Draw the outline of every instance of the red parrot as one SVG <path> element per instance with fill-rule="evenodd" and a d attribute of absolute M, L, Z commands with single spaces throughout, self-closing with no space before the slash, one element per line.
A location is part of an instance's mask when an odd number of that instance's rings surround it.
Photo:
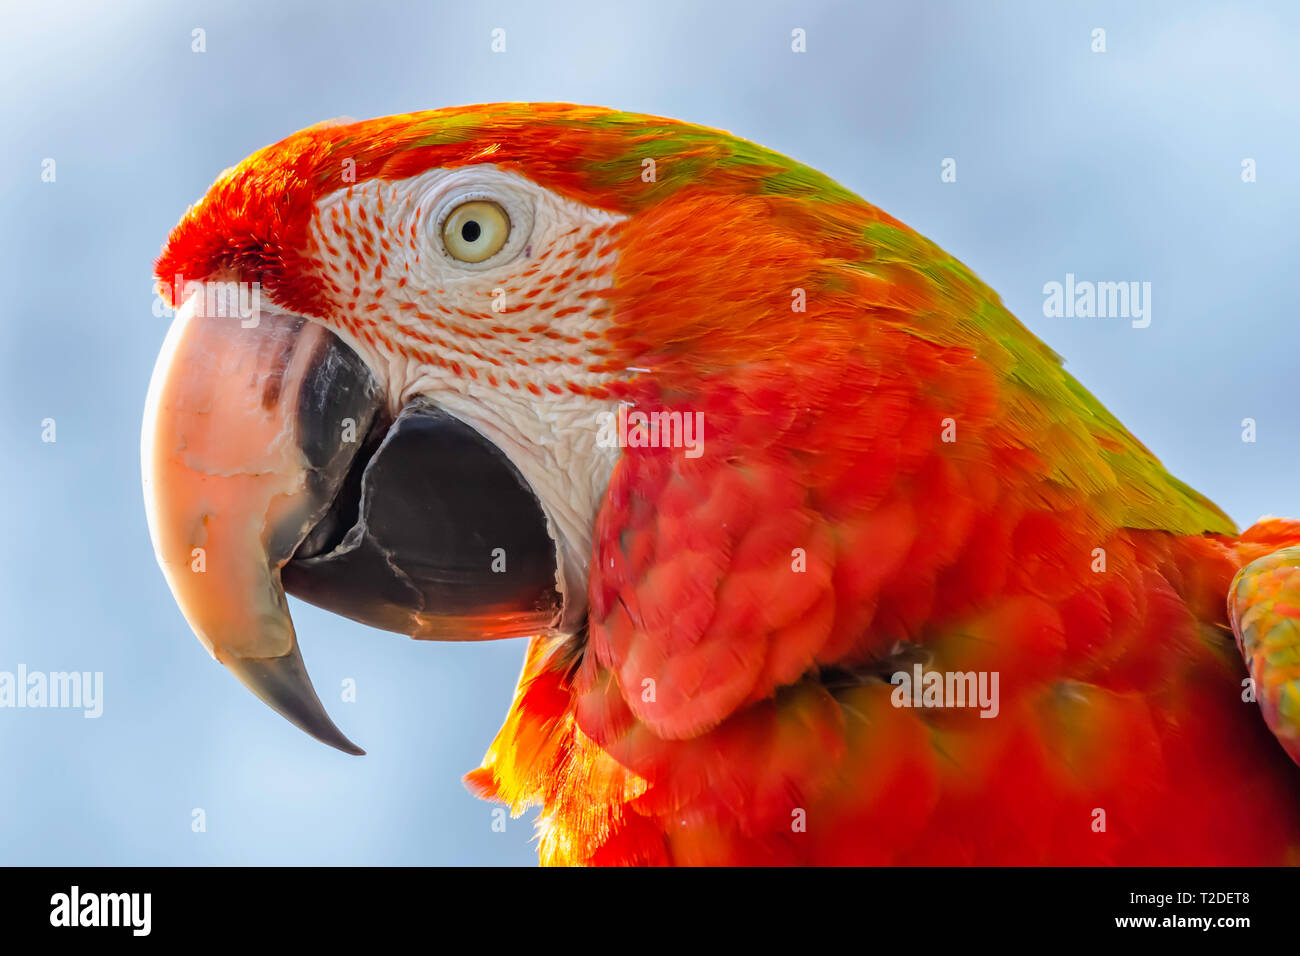
<path fill-rule="evenodd" d="M 547 864 L 1200 864 L 1297 862 L 1300 852 L 1300 706 L 1300 523 L 1269 518 L 1243 533 L 1210 501 L 1173 477 L 958 260 L 819 172 L 728 133 L 654 117 L 573 105 L 513 103 L 318 125 L 261 150 L 222 174 L 172 231 L 154 271 L 176 316 L 153 374 L 141 440 L 146 507 L 157 556 L 184 615 L 213 656 L 286 717 L 328 744 L 359 753 L 331 722 L 307 680 L 284 591 L 362 622 L 428 640 L 529 639 L 516 699 L 469 786 L 519 812 L 537 805 L 540 857 Z"/>

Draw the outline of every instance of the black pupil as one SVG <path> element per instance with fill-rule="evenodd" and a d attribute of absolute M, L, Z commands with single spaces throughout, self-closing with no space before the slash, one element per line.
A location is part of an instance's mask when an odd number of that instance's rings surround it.
<path fill-rule="evenodd" d="M 463 224 L 461 231 L 462 238 L 467 242 L 473 243 L 478 239 L 481 233 L 481 228 L 478 222 L 473 220 L 469 220 Z"/>

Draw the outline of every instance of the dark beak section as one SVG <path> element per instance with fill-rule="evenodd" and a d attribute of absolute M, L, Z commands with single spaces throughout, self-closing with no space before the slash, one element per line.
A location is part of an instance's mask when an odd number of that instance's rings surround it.
<path fill-rule="evenodd" d="M 283 572 L 284 585 L 290 594 L 363 623 L 418 638 L 460 640 L 530 636 L 556 625 L 563 604 L 556 586 L 556 552 L 537 498 L 505 454 L 473 428 L 427 402 L 417 399 L 402 410 L 333 512 L 318 527 L 324 534 L 307 539 Z"/>
<path fill-rule="evenodd" d="M 232 318 L 201 316 L 192 298 L 178 313 L 156 365 L 146 407 L 141 449 L 146 508 L 157 558 L 181 611 L 204 646 L 258 696 L 310 735 L 348 753 L 361 753 L 331 722 L 306 676 L 284 591 L 364 623 L 421 638 L 467 640 L 538 634 L 558 623 L 563 603 L 556 586 L 556 552 L 540 503 L 506 456 L 477 431 L 419 398 L 391 417 L 383 386 L 359 356 L 329 331 L 300 317 L 264 312 L 251 328 Z"/>

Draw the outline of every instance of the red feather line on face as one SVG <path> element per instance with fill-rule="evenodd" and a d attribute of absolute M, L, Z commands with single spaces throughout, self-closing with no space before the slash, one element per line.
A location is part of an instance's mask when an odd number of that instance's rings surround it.
<path fill-rule="evenodd" d="M 617 224 L 582 222 L 560 236 L 530 245 L 529 256 L 501 290 L 512 305 L 507 312 L 495 312 L 491 295 L 453 295 L 413 280 L 424 247 L 419 232 L 421 210 L 412 207 L 413 198 L 384 181 L 372 180 L 347 188 L 341 200 L 331 204 L 310 233 L 324 253 L 322 272 L 331 302 L 324 323 L 371 347 L 438 370 L 535 396 L 572 394 L 608 398 L 609 352 L 592 326 L 609 313 L 602 298 L 612 273 Z"/>

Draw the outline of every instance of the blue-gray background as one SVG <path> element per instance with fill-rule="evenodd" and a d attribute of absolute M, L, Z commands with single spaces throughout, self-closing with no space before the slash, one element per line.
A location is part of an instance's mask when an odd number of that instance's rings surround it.
<path fill-rule="evenodd" d="M 151 315 L 150 266 L 170 226 L 223 168 L 299 127 L 340 115 L 366 117 L 469 102 L 558 99 L 656 113 L 729 129 L 819 167 L 965 260 L 1169 468 L 1247 523 L 1265 512 L 1300 514 L 1300 418 L 1293 397 L 1298 346 L 1296 291 L 1300 240 L 1300 15 L 1292 3 L 808 3 L 466 3 L 46 2 L 4 6 L 0 54 L 0 438 L 7 462 L 0 470 L 0 669 L 103 671 L 104 716 L 90 721 L 74 711 L 0 710 L 0 863 L 534 863 L 530 818 L 494 833 L 490 807 L 465 792 L 459 775 L 477 764 L 507 708 L 524 646 L 418 644 L 294 604 L 309 668 L 341 727 L 370 752 L 352 759 L 313 742 L 255 700 L 203 652 L 172 603 L 150 550 L 139 491 L 138 430 L 147 381 L 168 321 Z M 1151 281 L 1153 324 L 1138 331 L 1123 320 L 1044 319 L 1042 286 L 1070 272 L 1084 279 Z M 492 28 L 507 29 L 507 54 L 489 52 Z M 940 183 L 940 161 L 957 159 L 958 182 Z M 358 702 L 338 701 L 341 680 L 357 680 Z M 1258 420 L 1258 443 L 1240 441 L 1244 417 Z M 1244 157 L 1258 162 L 1258 183 L 1240 181 Z M 790 52 L 794 27 L 807 30 L 807 53 Z M 40 441 L 43 418 L 57 420 L 57 443 Z M 1090 52 L 1094 27 L 1106 29 L 1107 53 Z M 192 28 L 206 29 L 206 53 L 191 53 Z M 207 811 L 207 832 L 190 831 L 194 807 Z M 57 182 L 40 181 L 44 158 L 57 160 Z"/>

